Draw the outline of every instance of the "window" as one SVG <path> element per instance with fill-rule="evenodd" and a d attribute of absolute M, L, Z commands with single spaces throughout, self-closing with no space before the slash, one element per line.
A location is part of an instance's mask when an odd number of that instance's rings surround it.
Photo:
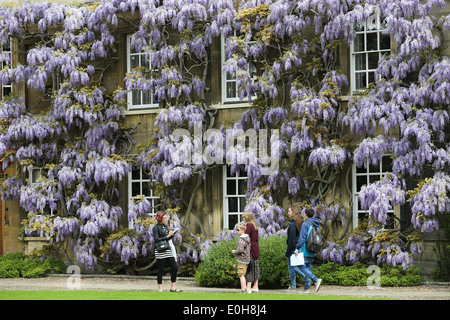
<path fill-rule="evenodd" d="M 28 172 L 29 174 L 29 185 L 32 186 L 37 183 L 38 179 L 42 177 L 42 168 L 33 168 L 32 170 Z"/>
<path fill-rule="evenodd" d="M 233 175 L 231 173 L 230 166 L 226 165 L 225 164 L 223 172 L 223 215 L 224 219 L 223 228 L 226 229 L 234 228 L 237 223 L 241 222 L 242 217 L 246 204 L 247 175 L 245 172 L 240 172 Z"/>
<path fill-rule="evenodd" d="M 129 173 L 128 186 L 129 202 L 133 201 L 133 197 L 140 196 L 144 196 L 151 204 L 152 209 L 149 215 L 154 218 L 158 210 L 160 202 L 159 197 L 155 196 L 153 191 L 151 188 L 151 180 L 150 176 L 146 174 L 142 167 L 134 167 L 131 173 Z"/>
<path fill-rule="evenodd" d="M 358 198 L 359 193 L 363 185 L 367 185 L 374 182 L 381 180 L 386 174 L 392 171 L 392 160 L 390 155 L 383 155 L 379 165 L 375 166 L 371 165 L 367 165 L 366 168 L 358 168 L 353 164 L 353 181 L 352 185 L 353 203 L 353 227 L 356 228 L 359 221 L 368 218 L 370 214 L 368 210 L 362 210 L 361 205 Z M 388 215 L 393 216 L 394 210 L 388 211 Z"/>
<path fill-rule="evenodd" d="M 369 84 L 379 80 L 375 78 L 375 73 L 381 56 L 390 53 L 390 38 L 387 32 L 386 24 L 381 19 L 379 14 L 375 13 L 364 22 L 356 26 L 356 37 L 351 46 L 351 88 L 352 92 L 357 90 L 366 88 Z"/>
<path fill-rule="evenodd" d="M 8 56 L 9 58 L 2 62 L 1 65 L 1 69 L 4 69 L 7 65 L 11 63 L 11 50 L 10 43 L 8 43 L 4 45 L 1 45 L 1 52 L 3 57 Z M 4 97 L 9 95 L 12 91 L 12 85 L 10 84 L 6 85 L 5 84 L 1 85 L 1 99 L 5 98 Z"/>
<path fill-rule="evenodd" d="M 229 74 L 228 72 L 222 72 L 222 103 L 233 102 L 240 102 L 239 93 L 238 91 L 236 75 Z M 226 45 L 227 39 L 222 36 L 221 39 L 221 61 L 223 66 L 227 60 L 225 49 Z M 257 74 L 256 72 L 256 68 L 254 64 L 250 64 L 250 74 L 253 82 L 255 82 Z M 236 36 L 236 32 L 234 35 Z"/>
<path fill-rule="evenodd" d="M 151 91 L 146 91 L 134 90 L 128 93 L 128 110 L 142 109 L 151 108 L 159 108 L 159 102 Z M 146 52 L 137 52 L 131 48 L 131 36 L 127 36 L 127 72 L 131 72 L 134 68 L 142 66 L 150 70 L 151 68 L 151 64 L 149 60 L 146 56 Z"/>

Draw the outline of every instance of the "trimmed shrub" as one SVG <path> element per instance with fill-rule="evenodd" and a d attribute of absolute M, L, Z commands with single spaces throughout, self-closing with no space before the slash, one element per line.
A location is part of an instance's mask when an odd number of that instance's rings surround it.
<path fill-rule="evenodd" d="M 261 276 L 260 274 L 259 286 L 266 288 L 287 288 L 290 284 L 289 275 L 287 265 L 287 261 L 285 257 L 286 245 L 286 236 L 269 236 L 259 239 L 260 253 L 259 263 Z"/>
<path fill-rule="evenodd" d="M 54 258 L 48 258 L 41 262 L 40 259 L 35 258 L 31 258 L 21 253 L 15 253 L 6 255 L 0 258 L 0 278 L 14 278 L 19 277 L 32 278 L 43 277 L 49 273 L 66 273 L 66 266 L 62 260 Z"/>
<path fill-rule="evenodd" d="M 210 249 L 206 257 L 200 264 L 195 275 L 195 279 L 200 286 L 213 287 L 239 287 L 239 279 L 237 275 L 237 265 L 236 256 L 231 254 L 231 250 L 236 249 L 237 243 L 237 238 L 223 241 L 218 243 Z M 270 236 L 259 239 L 260 253 L 259 263 L 260 267 L 260 275 L 259 286 L 266 288 L 279 288 L 286 287 L 290 284 L 287 266 L 287 262 L 284 256 L 286 248 L 286 237 L 276 236 Z"/>
<path fill-rule="evenodd" d="M 353 286 L 367 286 L 367 279 L 373 274 L 367 273 L 367 267 L 359 262 L 352 266 L 341 266 L 331 262 L 329 262 L 318 267 L 313 268 L 313 272 L 317 277 L 322 278 L 323 284 L 330 285 Z M 383 287 L 410 286 L 416 286 L 421 284 L 420 269 L 415 266 L 405 270 L 400 266 L 391 267 L 385 264 L 380 269 L 380 285 Z"/>
<path fill-rule="evenodd" d="M 237 243 L 237 239 L 232 240 L 227 240 L 219 242 L 209 250 L 207 255 L 203 261 L 199 265 L 196 272 L 195 277 L 196 282 L 201 286 L 208 287 L 235 287 L 239 285 L 239 280 L 237 276 L 237 264 L 236 257 L 230 251 L 236 249 Z"/>

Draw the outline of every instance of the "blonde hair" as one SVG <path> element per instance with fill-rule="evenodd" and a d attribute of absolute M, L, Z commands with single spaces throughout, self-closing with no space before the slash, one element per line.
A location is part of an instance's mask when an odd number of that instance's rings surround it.
<path fill-rule="evenodd" d="M 236 228 L 240 230 L 244 230 L 245 232 L 246 228 L 246 224 L 242 222 L 240 224 L 239 222 L 236 226 Z"/>
<path fill-rule="evenodd" d="M 256 224 L 253 213 L 249 211 L 245 211 L 247 212 L 244 212 L 242 217 L 243 217 L 244 222 L 248 223 L 252 223 L 256 231 L 258 231 L 258 226 Z"/>

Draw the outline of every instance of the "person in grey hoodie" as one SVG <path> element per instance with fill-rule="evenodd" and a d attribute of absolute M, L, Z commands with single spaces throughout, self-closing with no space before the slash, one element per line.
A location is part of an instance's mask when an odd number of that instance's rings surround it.
<path fill-rule="evenodd" d="M 238 235 L 238 241 L 236 250 L 231 251 L 232 254 L 236 254 L 238 265 L 238 275 L 240 280 L 241 288 L 242 293 L 252 293 L 247 290 L 245 275 L 247 271 L 248 264 L 250 263 L 250 252 L 251 248 L 249 235 L 245 233 L 246 229 L 246 223 L 241 223 L 236 226 L 236 230 Z"/>
<path fill-rule="evenodd" d="M 304 255 L 304 265 L 300 266 L 300 270 L 304 273 L 305 277 L 304 292 L 302 292 L 308 295 L 311 281 L 315 284 L 315 289 L 316 293 L 319 290 L 322 280 L 314 275 L 311 270 L 311 265 L 314 260 L 316 254 L 307 250 L 306 247 L 306 242 L 307 242 L 313 226 L 318 227 L 320 222 L 317 218 L 313 218 L 314 214 L 314 210 L 309 208 L 305 209 L 306 221 L 302 223 L 300 233 L 296 247 L 296 255 L 300 250 Z"/>

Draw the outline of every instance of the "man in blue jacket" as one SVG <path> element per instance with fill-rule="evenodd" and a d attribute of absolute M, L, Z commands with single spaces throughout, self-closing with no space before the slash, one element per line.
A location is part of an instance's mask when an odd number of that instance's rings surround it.
<path fill-rule="evenodd" d="M 314 214 L 314 210 L 309 208 L 305 209 L 306 219 L 302 224 L 301 228 L 300 233 L 296 247 L 296 252 L 300 251 L 303 252 L 305 264 L 299 267 L 300 269 L 305 275 L 304 293 L 309 293 L 310 284 L 311 280 L 315 285 L 315 289 L 316 293 L 319 290 L 322 280 L 314 275 L 311 270 L 311 265 L 314 260 L 316 254 L 307 250 L 306 247 L 306 242 L 307 242 L 312 229 L 312 224 L 314 227 L 318 227 L 320 222 L 317 218 L 313 218 Z"/>

